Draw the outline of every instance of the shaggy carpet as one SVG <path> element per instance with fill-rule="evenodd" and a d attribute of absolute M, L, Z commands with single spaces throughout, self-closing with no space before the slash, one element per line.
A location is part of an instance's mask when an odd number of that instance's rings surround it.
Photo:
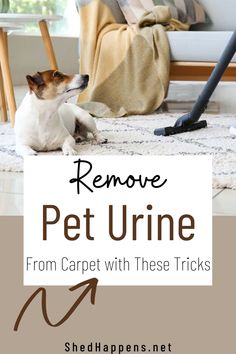
<path fill-rule="evenodd" d="M 227 188 L 236 189 L 236 137 L 231 136 L 229 132 L 229 127 L 236 122 L 236 116 L 208 115 L 204 115 L 208 122 L 209 128 L 201 130 L 168 137 L 156 137 L 153 133 L 154 129 L 165 126 L 173 125 L 176 119 L 181 115 L 167 113 L 163 114 L 156 114 L 145 116 L 137 116 L 114 119 L 98 119 L 97 122 L 98 127 L 110 141 L 105 145 L 95 145 L 90 141 L 82 143 L 78 145 L 78 151 L 80 155 L 133 155 L 137 154 L 142 155 L 211 155 L 213 156 L 213 188 Z M 14 132 L 9 124 L 0 124 L 0 171 L 6 171 L 23 172 L 23 159 L 15 154 L 14 137 Z M 53 152 L 53 154 L 61 154 L 61 152 Z"/>

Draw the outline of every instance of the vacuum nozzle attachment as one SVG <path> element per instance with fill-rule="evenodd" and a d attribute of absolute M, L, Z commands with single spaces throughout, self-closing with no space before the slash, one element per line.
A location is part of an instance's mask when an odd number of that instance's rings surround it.
<path fill-rule="evenodd" d="M 163 128 L 155 129 L 154 134 L 158 136 L 168 136 L 196 130 L 201 129 L 207 127 L 207 122 L 206 120 L 202 120 L 191 124 L 182 124 L 184 125 L 177 124 L 178 120 L 175 125 L 176 126 L 170 127 L 172 126 Z"/>

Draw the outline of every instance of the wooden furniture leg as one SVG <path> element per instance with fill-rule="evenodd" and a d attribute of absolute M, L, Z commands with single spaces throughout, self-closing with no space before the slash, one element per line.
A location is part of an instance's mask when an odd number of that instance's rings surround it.
<path fill-rule="evenodd" d="M 6 105 L 5 94 L 3 82 L 2 71 L 0 66 L 0 104 L 1 110 L 0 117 L 3 122 L 7 122 L 8 118 L 7 115 L 7 109 Z"/>
<path fill-rule="evenodd" d="M 10 118 L 12 126 L 14 126 L 14 122 L 16 109 L 16 105 L 13 86 L 10 69 L 8 58 L 8 47 L 6 41 L 6 36 L 3 30 L 3 29 L 0 28 L 0 62 L 2 70 L 3 79 L 7 101 L 9 109 L 10 114 Z"/>
<path fill-rule="evenodd" d="M 41 32 L 42 37 L 45 47 L 48 57 L 50 65 L 52 70 L 58 70 L 58 67 L 54 51 L 50 35 L 48 29 L 47 23 L 45 20 L 41 20 L 39 23 L 39 27 Z"/>
<path fill-rule="evenodd" d="M 4 43 L 6 50 L 8 61 L 9 59 L 8 44 L 8 36 L 7 32 L 4 32 L 3 30 L 4 39 Z"/>
<path fill-rule="evenodd" d="M 1 66 L 0 68 L 0 76 L 2 83 L 1 91 L 2 93 L 0 100 L 0 105 L 2 101 L 2 109 L 3 121 L 6 122 L 8 121 L 7 111 L 8 109 L 6 100 L 4 84 L 2 75 Z M 7 32 L 4 31 L 3 33 L 4 35 L 4 44 L 6 48 L 7 52 L 8 60 L 9 61 L 8 44 Z"/>

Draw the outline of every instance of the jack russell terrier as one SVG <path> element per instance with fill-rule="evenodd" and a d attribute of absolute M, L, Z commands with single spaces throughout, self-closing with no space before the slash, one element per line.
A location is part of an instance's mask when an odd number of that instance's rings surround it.
<path fill-rule="evenodd" d="M 30 91 L 26 95 L 16 113 L 15 129 L 16 143 L 16 152 L 20 155 L 35 155 L 40 151 L 50 151 L 62 149 L 64 155 L 77 155 L 76 142 L 87 138 L 88 133 L 92 133 L 97 143 L 106 143 L 107 141 L 96 128 L 95 122 L 91 115 L 76 105 L 77 104 L 65 103 L 70 98 L 79 94 L 87 87 L 89 79 L 89 75 L 67 75 L 55 70 L 47 70 L 49 71 L 39 72 L 33 76 L 26 75 Z"/>

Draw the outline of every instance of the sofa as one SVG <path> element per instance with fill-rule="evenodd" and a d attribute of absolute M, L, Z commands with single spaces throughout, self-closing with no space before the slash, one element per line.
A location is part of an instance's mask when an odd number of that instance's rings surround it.
<path fill-rule="evenodd" d="M 170 47 L 171 57 L 171 69 L 170 80 L 197 81 L 205 81 L 209 76 L 231 36 L 236 26 L 236 21 L 235 0 L 227 0 L 223 2 L 220 0 L 199 0 L 204 6 L 209 17 L 209 23 L 192 26 L 188 32 L 167 32 Z M 230 66 L 224 74 L 223 81 L 236 81 L 236 55 L 235 55 Z M 125 19 L 118 5 L 116 0 L 110 0 L 116 12 L 116 19 L 118 23 L 126 23 Z"/>

